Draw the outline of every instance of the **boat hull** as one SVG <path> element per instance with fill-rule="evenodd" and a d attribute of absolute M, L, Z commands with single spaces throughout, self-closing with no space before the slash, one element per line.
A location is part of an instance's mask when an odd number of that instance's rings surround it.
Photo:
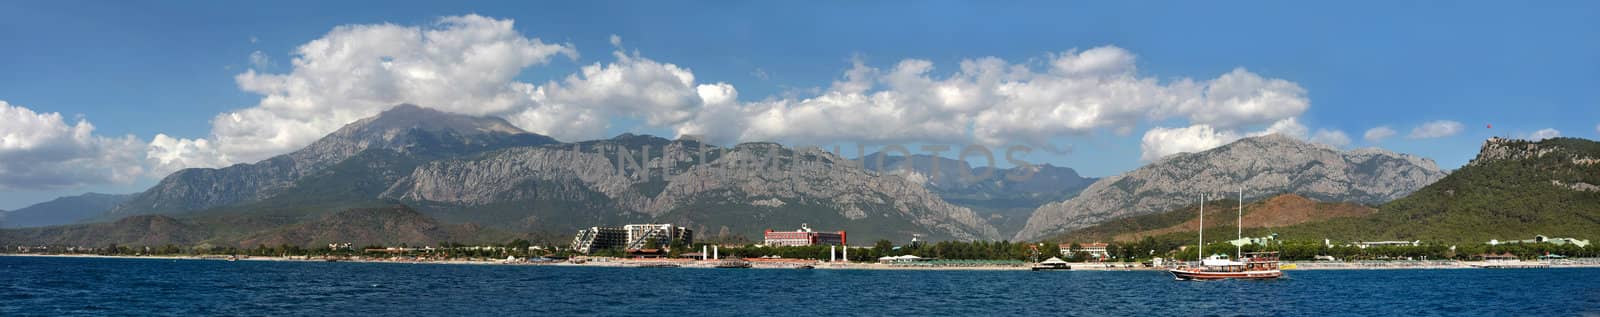
<path fill-rule="evenodd" d="M 1235 272 L 1213 272 L 1193 270 L 1178 269 L 1168 270 L 1177 280 L 1212 280 L 1235 279 L 1275 279 L 1283 276 L 1282 272 L 1278 270 L 1255 271 Z"/>

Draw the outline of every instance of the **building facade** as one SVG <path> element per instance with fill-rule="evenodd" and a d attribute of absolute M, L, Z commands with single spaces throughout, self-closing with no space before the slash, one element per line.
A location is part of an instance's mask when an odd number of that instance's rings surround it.
<path fill-rule="evenodd" d="M 609 226 L 605 227 L 593 227 L 579 231 L 572 242 L 572 248 L 577 252 L 587 254 L 595 250 L 614 249 L 634 250 L 646 248 L 653 242 L 655 248 L 669 249 L 675 242 L 684 245 L 693 245 L 693 230 L 669 224 L 631 224 L 620 227 Z"/>
<path fill-rule="evenodd" d="M 847 236 L 845 231 L 830 232 L 816 232 L 809 228 L 806 224 L 802 224 L 801 229 L 794 231 L 780 231 L 766 230 L 764 236 L 764 244 L 768 246 L 801 246 L 824 245 L 837 245 L 841 246 L 845 245 Z"/>
<path fill-rule="evenodd" d="M 1062 256 L 1069 256 L 1075 252 L 1084 252 L 1092 259 L 1105 259 L 1109 257 L 1107 250 L 1108 243 L 1095 243 L 1081 244 L 1079 249 L 1072 249 L 1070 244 L 1061 244 L 1057 246 L 1061 252 Z"/>

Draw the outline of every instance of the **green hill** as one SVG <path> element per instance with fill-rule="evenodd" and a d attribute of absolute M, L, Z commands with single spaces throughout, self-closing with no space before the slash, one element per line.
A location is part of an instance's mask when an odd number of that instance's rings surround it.
<path fill-rule="evenodd" d="M 1376 214 L 1366 217 L 1300 225 L 1280 230 L 1284 237 L 1289 239 L 1380 240 L 1422 240 L 1452 242 L 1483 242 L 1492 239 L 1529 239 L 1536 235 L 1590 239 L 1600 238 L 1600 185 L 1600 149 L 1600 142 L 1573 138 L 1558 138 L 1539 141 L 1513 140 L 1493 138 L 1486 141 L 1479 155 L 1470 163 L 1446 177 L 1404 198 L 1382 205 Z"/>

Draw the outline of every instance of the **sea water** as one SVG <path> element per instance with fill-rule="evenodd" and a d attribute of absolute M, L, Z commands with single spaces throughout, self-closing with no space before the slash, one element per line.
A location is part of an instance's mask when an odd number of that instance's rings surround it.
<path fill-rule="evenodd" d="M 628 268 L 539 266 L 239 261 L 100 258 L 0 257 L 0 316 L 107 314 L 112 315 L 407 315 L 411 316 L 546 315 L 893 315 L 904 316 L 927 315 L 1289 315 L 1310 316 L 1511 315 L 1554 316 L 1600 314 L 1600 268 L 1490 270 L 1486 269 L 1292 271 L 1285 280 L 1181 282 L 1161 271 L 986 271 Z"/>

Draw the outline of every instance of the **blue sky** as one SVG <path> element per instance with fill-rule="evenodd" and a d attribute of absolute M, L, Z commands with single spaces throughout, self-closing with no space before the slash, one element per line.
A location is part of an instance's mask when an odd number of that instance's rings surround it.
<path fill-rule="evenodd" d="M 263 74 L 294 73 L 297 48 L 343 25 L 390 24 L 428 28 L 444 17 L 472 14 L 513 22 L 516 33 L 552 44 L 569 44 L 577 59 L 558 54 L 519 70 L 514 81 L 537 84 L 560 80 L 590 64 L 619 62 L 612 50 L 693 71 L 695 85 L 721 83 L 737 87 L 738 102 L 813 98 L 844 80 L 856 61 L 886 73 L 908 58 L 932 63 L 928 76 L 939 80 L 959 70 L 961 61 L 993 56 L 1043 73 L 1053 59 L 1110 45 L 1135 58 L 1135 76 L 1168 85 L 1186 78 L 1204 82 L 1242 68 L 1254 76 L 1290 82 L 1300 88 L 1306 109 L 1273 119 L 1292 118 L 1307 131 L 1339 131 L 1348 138 L 1345 148 L 1376 147 L 1433 158 L 1444 168 L 1456 168 L 1471 158 L 1484 138 L 1493 135 L 1528 137 L 1538 130 L 1555 129 L 1562 135 L 1595 139 L 1600 126 L 1600 21 L 1600 9 L 1592 2 L 1360 2 L 1329 6 L 1279 2 L 1185 3 L 932 2 L 913 5 L 898 2 L 682 3 L 626 2 L 536 3 L 186 2 L 59 2 L 0 2 L 0 70 L 0 99 L 36 114 L 60 113 L 67 125 L 85 119 L 99 136 L 149 142 L 159 134 L 186 140 L 212 139 L 218 114 L 261 106 L 264 94 L 243 89 L 235 77 L 250 69 Z M 1148 162 L 1141 140 L 1154 128 L 1180 128 L 1206 123 L 1190 114 L 1154 115 L 1114 125 L 1040 132 L 1051 144 L 1071 146 L 1070 154 L 1034 153 L 1034 160 L 1076 168 L 1088 176 L 1114 175 Z M 126 193 L 144 189 L 163 175 L 148 171 L 37 187 L 21 180 L 0 188 L 0 209 L 13 209 L 55 197 L 90 191 Z M 679 128 L 622 112 L 609 112 L 602 136 L 631 131 L 673 136 Z M 843 143 L 903 141 L 930 143 L 949 140 L 852 139 L 845 135 L 810 136 L 747 132 L 787 140 Z M 1412 130 L 1429 121 L 1459 122 L 1459 131 L 1432 138 L 1410 138 Z M 1252 122 L 1227 127 L 1235 137 L 1269 128 L 1270 122 Z M 1379 126 L 1389 126 L 1397 135 L 1377 141 L 1365 140 L 1362 133 Z M 25 149 L 0 149 L 17 158 L 38 153 Z M 35 166 L 0 163 L 1 170 L 41 169 Z M 252 64 L 251 53 L 260 51 L 270 63 Z M 622 39 L 619 47 L 609 42 L 612 34 Z"/>

